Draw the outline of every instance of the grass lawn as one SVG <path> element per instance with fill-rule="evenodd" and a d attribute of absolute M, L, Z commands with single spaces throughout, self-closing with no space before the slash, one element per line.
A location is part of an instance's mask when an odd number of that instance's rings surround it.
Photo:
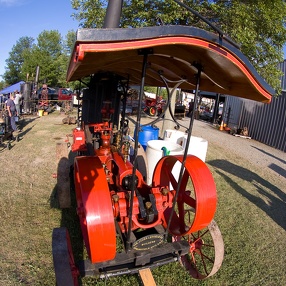
<path fill-rule="evenodd" d="M 67 137 L 75 126 L 62 124 L 63 115 L 55 112 L 47 116 L 30 118 L 26 118 L 20 142 L 12 143 L 12 150 L 1 150 L 0 155 L 0 164 L 2 176 L 0 178 L 0 215 L 1 219 L 0 230 L 0 285 L 55 285 L 51 245 L 52 230 L 56 227 L 68 225 L 71 230 L 71 236 L 73 247 L 82 252 L 82 241 L 80 241 L 75 210 L 60 210 L 55 202 L 55 187 L 56 181 L 52 175 L 57 172 L 56 149 L 56 143 L 65 141 Z M 215 144 L 209 144 L 208 151 L 207 164 L 213 174 L 217 186 L 218 198 L 218 204 L 215 219 L 223 235 L 225 246 L 225 258 L 221 269 L 212 277 L 203 281 L 198 281 L 190 277 L 177 262 L 151 270 L 157 285 L 167 286 L 200 285 L 268 285 L 286 285 L 286 274 L 285 270 L 286 260 L 286 203 L 285 178 L 279 178 L 245 160 L 241 157 L 226 150 L 222 153 L 220 146 Z M 111 278 L 105 281 L 92 278 L 82 278 L 82 285 L 140 285 L 140 280 L 137 275 Z"/>

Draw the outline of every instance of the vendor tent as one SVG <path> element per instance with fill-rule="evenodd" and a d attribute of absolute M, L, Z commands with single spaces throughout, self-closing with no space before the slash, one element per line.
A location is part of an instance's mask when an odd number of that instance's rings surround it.
<path fill-rule="evenodd" d="M 14 84 L 1 90 L 0 89 L 0 94 L 8 94 L 15 91 L 16 90 L 20 91 L 20 86 L 25 83 L 24 81 L 20 81 L 20 82 Z"/>

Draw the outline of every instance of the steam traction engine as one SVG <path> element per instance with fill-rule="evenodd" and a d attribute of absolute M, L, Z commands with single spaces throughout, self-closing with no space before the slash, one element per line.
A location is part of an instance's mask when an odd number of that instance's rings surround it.
<path fill-rule="evenodd" d="M 259 76 L 233 43 L 223 37 L 220 33 L 214 34 L 190 27 L 182 26 L 162 26 L 136 29 L 83 29 L 77 31 L 77 39 L 67 74 L 68 81 L 81 80 L 89 76 L 88 88 L 83 91 L 82 104 L 79 108 L 79 124 L 73 133 L 72 151 L 77 154 L 74 160 L 74 186 L 76 198 L 76 208 L 88 259 L 75 262 L 68 231 L 65 227 L 53 229 L 53 256 L 57 285 L 78 285 L 78 276 L 96 275 L 102 278 L 119 275 L 136 273 L 142 269 L 155 267 L 179 260 L 193 278 L 203 279 L 215 274 L 222 264 L 224 249 L 221 233 L 213 219 L 216 209 L 217 198 L 214 180 L 206 164 L 198 158 L 187 154 L 162 157 L 156 165 L 151 185 L 147 185 L 145 172 L 146 162 L 143 149 L 138 142 L 138 134 L 141 124 L 141 108 L 144 86 L 165 86 L 169 92 L 166 105 L 162 113 L 151 124 L 163 119 L 175 121 L 170 104 L 173 91 L 178 87 L 188 90 L 195 90 L 195 97 L 199 90 L 203 90 L 243 97 L 263 102 L 270 102 L 273 91 Z M 124 105 L 120 115 L 120 101 L 126 102 L 127 91 L 130 85 L 140 85 L 140 95 L 137 119 L 126 118 Z M 130 140 L 127 133 L 129 121 L 135 124 L 135 141 Z M 187 132 L 187 147 L 190 141 L 193 117 Z M 174 169 L 179 170 L 179 174 L 175 175 Z"/>
<path fill-rule="evenodd" d="M 185 156 L 166 156 L 158 164 L 154 172 L 152 187 L 146 184 L 145 179 L 140 171 L 141 166 L 136 163 L 136 159 L 132 159 L 129 152 L 131 143 L 127 140 L 122 140 L 122 134 L 108 121 L 102 123 L 88 124 L 82 129 L 75 129 L 73 134 L 74 139 L 71 151 L 79 153 L 74 162 L 74 181 L 76 194 L 77 208 L 82 233 L 89 259 L 79 264 L 76 268 L 71 258 L 71 249 L 67 250 L 69 260 L 66 264 L 62 264 L 62 250 L 58 246 L 62 247 L 61 236 L 66 239 L 66 230 L 62 228 L 55 229 L 53 236 L 55 269 L 58 285 L 66 285 L 67 278 L 63 276 L 62 267 L 70 270 L 69 274 L 75 286 L 79 272 L 82 276 L 98 274 L 102 278 L 115 275 L 130 274 L 137 272 L 142 268 L 159 266 L 175 261 L 180 260 L 194 278 L 202 279 L 212 275 L 219 269 L 223 258 L 223 244 L 220 232 L 213 218 L 216 206 L 216 191 L 214 181 L 210 172 L 205 163 L 195 156 L 187 156 L 180 181 L 172 173 L 173 166 L 177 163 L 182 164 Z M 121 240 L 124 249 L 122 253 L 117 253 L 116 236 Z"/>

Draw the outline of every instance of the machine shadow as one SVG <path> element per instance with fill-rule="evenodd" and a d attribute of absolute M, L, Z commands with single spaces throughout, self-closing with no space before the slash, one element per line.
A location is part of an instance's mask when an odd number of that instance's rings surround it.
<path fill-rule="evenodd" d="M 275 155 L 268 153 L 270 152 L 266 152 L 266 151 L 261 149 L 254 146 L 250 146 L 255 149 L 256 149 L 261 152 L 279 161 L 285 164 L 286 164 L 286 161 L 278 157 L 274 156 Z"/>
<path fill-rule="evenodd" d="M 20 129 L 22 129 L 28 125 L 29 124 L 36 120 L 39 117 L 22 117 L 24 118 L 20 119 L 17 125 L 18 125 Z M 31 127 L 30 129 L 32 129 Z"/>
<path fill-rule="evenodd" d="M 276 164 L 273 163 L 268 166 L 268 167 L 275 172 L 285 178 L 286 178 L 286 170 L 282 168 Z M 261 149 L 254 146 L 250 146 L 265 154 L 270 157 L 275 159 L 279 161 L 283 164 L 286 164 L 286 161 L 281 158 L 278 157 L 273 155 L 266 151 Z"/>
<path fill-rule="evenodd" d="M 216 168 L 216 172 L 235 190 L 246 198 L 262 210 L 277 223 L 281 227 L 286 230 L 286 217 L 285 208 L 286 194 L 281 190 L 255 173 L 247 169 L 224 160 L 213 160 L 207 163 Z M 260 195 L 265 197 L 269 203 L 267 205 L 264 200 L 259 197 L 255 195 L 250 193 L 233 180 L 227 173 L 228 173 L 241 179 L 247 181 L 256 186 L 257 191 Z"/>

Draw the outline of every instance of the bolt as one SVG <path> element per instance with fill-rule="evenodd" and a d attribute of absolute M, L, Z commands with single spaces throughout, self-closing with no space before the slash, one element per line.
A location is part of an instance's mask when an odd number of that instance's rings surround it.
<path fill-rule="evenodd" d="M 112 198 L 114 202 L 118 202 L 119 200 L 119 196 L 117 195 L 113 195 Z"/>
<path fill-rule="evenodd" d="M 146 209 L 151 209 L 152 205 L 152 203 L 151 202 L 147 202 L 145 203 Z"/>
<path fill-rule="evenodd" d="M 168 194 L 169 190 L 166 188 L 162 188 L 161 191 L 162 195 L 166 196 Z"/>

